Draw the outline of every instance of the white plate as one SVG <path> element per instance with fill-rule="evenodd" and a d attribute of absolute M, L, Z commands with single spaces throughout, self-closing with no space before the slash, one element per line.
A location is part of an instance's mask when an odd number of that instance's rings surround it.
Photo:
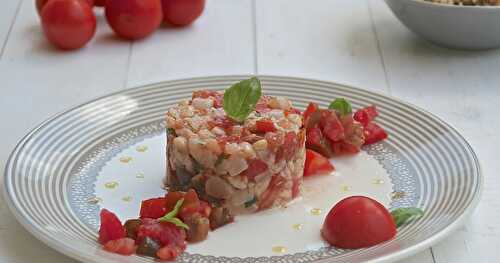
<path fill-rule="evenodd" d="M 473 209 L 479 200 L 482 178 L 476 156 L 468 144 L 453 128 L 429 113 L 401 101 L 371 92 L 328 82 L 286 77 L 261 76 L 264 92 L 270 95 L 281 95 L 290 98 L 298 108 L 304 108 L 310 100 L 325 106 L 336 97 L 346 98 L 357 108 L 374 104 L 379 108 L 380 116 L 377 120 L 390 134 L 389 140 L 365 148 L 357 156 L 332 159 L 337 169 L 333 175 L 306 179 L 302 190 L 303 196 L 285 208 L 266 211 L 257 214 L 237 217 L 236 222 L 210 233 L 208 240 L 188 246 L 188 250 L 177 259 L 181 262 L 294 262 L 325 261 L 332 262 L 393 261 L 425 249 L 457 227 Z M 168 108 L 198 89 L 223 89 L 248 76 L 222 76 L 171 81 L 128 90 L 100 98 L 60 114 L 42 124 L 22 139 L 12 154 L 6 167 L 4 184 L 6 200 L 19 221 L 38 238 L 52 247 L 72 257 L 87 262 L 154 262 L 151 258 L 136 256 L 125 257 L 101 251 L 97 242 L 98 214 L 102 207 L 117 213 L 122 220 L 137 217 L 141 200 L 163 195 L 162 182 L 165 172 L 164 114 Z M 335 202 L 350 195 L 364 195 L 373 197 L 391 209 L 404 206 L 422 207 L 427 212 L 423 218 L 399 229 L 396 239 L 373 247 L 357 250 L 342 250 L 329 247 L 320 239 L 319 230 L 325 215 Z M 315 208 L 320 214 L 310 213 Z"/>

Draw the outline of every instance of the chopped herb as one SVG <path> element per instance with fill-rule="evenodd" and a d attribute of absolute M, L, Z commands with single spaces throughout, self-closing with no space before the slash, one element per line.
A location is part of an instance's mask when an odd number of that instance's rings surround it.
<path fill-rule="evenodd" d="M 350 104 L 346 99 L 342 98 L 337 98 L 329 105 L 329 109 L 332 109 L 337 111 L 342 115 L 346 115 L 352 113 L 352 108 Z"/>
<path fill-rule="evenodd" d="M 175 207 L 174 205 L 174 209 L 162 217 L 158 219 L 161 222 L 169 222 L 177 226 L 182 228 L 189 229 L 189 226 L 188 226 L 178 218 L 176 217 L 179 212 L 184 200 L 183 198 L 182 198 L 177 201 Z"/>
<path fill-rule="evenodd" d="M 223 101 L 223 107 L 227 115 L 232 119 L 238 122 L 243 122 L 248 116 L 251 112 L 255 110 L 255 107 L 261 96 L 261 84 L 258 78 L 253 77 L 249 79 L 244 80 L 233 85 L 225 91 Z"/>
<path fill-rule="evenodd" d="M 418 208 L 411 207 L 409 208 L 400 208 L 395 210 L 391 212 L 391 214 L 397 227 L 399 227 L 405 224 L 418 219 L 422 217 L 424 214 L 423 210 L 422 210 Z"/>
<path fill-rule="evenodd" d="M 255 195 L 251 200 L 246 201 L 244 204 L 245 208 L 247 208 L 251 206 L 257 202 L 257 199 Z"/>

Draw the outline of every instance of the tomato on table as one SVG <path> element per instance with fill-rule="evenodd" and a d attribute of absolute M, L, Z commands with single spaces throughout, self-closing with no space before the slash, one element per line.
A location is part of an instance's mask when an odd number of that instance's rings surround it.
<path fill-rule="evenodd" d="M 41 15 L 42 10 L 45 5 L 49 0 L 36 0 L 35 5 L 36 3 L 36 8 L 39 15 Z M 89 4 L 89 8 L 90 7 L 94 6 L 94 0 L 80 0 Z M 99 0 L 95 0 L 98 1 L 100 1 Z M 103 0 L 100 0 L 101 1 Z"/>
<path fill-rule="evenodd" d="M 105 7 L 105 14 L 107 22 L 117 35 L 123 38 L 131 40 L 142 39 L 154 32 L 160 25 L 162 20 L 162 8 L 160 0 L 107 0 Z"/>
<path fill-rule="evenodd" d="M 195 21 L 203 12 L 205 5 L 205 0 L 162 0 L 163 17 L 164 21 L 172 25 L 177 26 L 183 26 L 188 25 Z"/>
<path fill-rule="evenodd" d="M 365 145 L 373 144 L 380 141 L 385 139 L 388 138 L 388 134 L 385 130 L 375 123 L 371 122 L 372 123 L 369 123 L 364 127 Z"/>
<path fill-rule="evenodd" d="M 329 159 L 314 151 L 307 148 L 306 153 L 306 158 L 304 166 L 304 176 L 309 176 L 323 174 L 327 174 L 331 172 L 335 169 L 333 165 L 330 163 Z"/>
<path fill-rule="evenodd" d="M 94 0 L 94 6 L 103 7 L 105 6 L 106 2 L 106 0 Z"/>
<path fill-rule="evenodd" d="M 95 33 L 96 27 L 96 18 L 90 6 L 85 1 L 79 0 L 51 0 L 44 5 L 41 14 L 41 21 L 44 34 L 48 40 L 58 48 L 68 50 L 81 48 L 87 43 L 88 43 Z"/>
<path fill-rule="evenodd" d="M 322 228 L 321 233 L 324 239 L 332 245 L 336 247 L 347 249 L 355 249 L 372 246 L 391 239 L 396 235 L 396 225 L 389 211 L 380 203 L 370 198 L 362 196 L 352 196 L 342 200 L 333 207 L 327 215 Z"/>

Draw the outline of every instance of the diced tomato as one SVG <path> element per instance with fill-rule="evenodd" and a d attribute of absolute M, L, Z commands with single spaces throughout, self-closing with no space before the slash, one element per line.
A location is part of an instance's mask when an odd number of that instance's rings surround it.
<path fill-rule="evenodd" d="M 214 99 L 214 106 L 215 108 L 219 108 L 222 107 L 223 96 L 224 95 L 220 93 L 215 91 L 207 90 L 199 90 L 201 91 L 197 91 L 193 92 L 192 99 L 197 98 L 206 98 L 213 97 Z"/>
<path fill-rule="evenodd" d="M 244 176 L 247 176 L 248 179 L 252 181 L 254 181 L 256 176 L 264 172 L 268 169 L 268 165 L 264 162 L 258 159 L 254 159 L 250 161 L 249 160 L 248 167 L 243 173 Z"/>
<path fill-rule="evenodd" d="M 368 123 L 372 122 L 379 114 L 376 108 L 376 106 L 369 106 L 358 110 L 354 115 L 354 119 L 359 122 L 364 126 L 368 125 Z"/>
<path fill-rule="evenodd" d="M 186 246 L 186 234 L 184 230 L 171 223 L 167 222 L 160 222 L 155 219 L 144 219 L 142 223 L 139 227 L 137 232 L 137 236 L 136 243 L 138 244 L 142 242 L 145 237 L 149 237 L 154 240 L 158 242 L 163 246 L 169 246 L 178 247 L 184 250 Z"/>
<path fill-rule="evenodd" d="M 109 252 L 110 252 L 123 255 L 131 255 L 135 253 L 137 247 L 135 244 L 135 240 L 134 240 L 130 238 L 119 238 L 121 239 L 111 240 L 105 243 L 103 249 Z"/>
<path fill-rule="evenodd" d="M 264 133 L 269 132 L 273 132 L 277 130 L 274 124 L 271 120 L 258 120 L 256 123 L 256 128 L 258 132 Z"/>
<path fill-rule="evenodd" d="M 303 115 L 304 120 L 307 121 L 307 120 L 311 114 L 319 110 L 319 106 L 315 103 L 310 102 L 308 106 L 304 112 Z"/>
<path fill-rule="evenodd" d="M 270 182 L 268 187 L 262 195 L 261 199 L 259 201 L 258 199 L 258 204 L 259 210 L 263 210 L 268 208 L 272 206 L 275 200 L 278 198 L 282 188 L 285 182 L 284 178 L 278 175 L 273 175 Z"/>
<path fill-rule="evenodd" d="M 284 136 L 280 133 L 275 133 L 271 132 L 265 134 L 265 139 L 267 140 L 269 149 L 273 150 L 273 151 L 275 150 L 283 144 L 284 140 Z"/>
<path fill-rule="evenodd" d="M 156 256 L 161 260 L 170 261 L 175 260 L 180 253 L 182 253 L 178 248 L 167 246 L 165 246 L 161 248 L 156 252 Z"/>
<path fill-rule="evenodd" d="M 284 143 L 282 147 L 283 151 L 283 158 L 288 161 L 292 159 L 295 153 L 296 149 L 298 145 L 298 140 L 297 136 L 295 132 L 289 131 L 291 132 L 287 132 L 284 139 Z"/>
<path fill-rule="evenodd" d="M 218 117 L 211 121 L 208 121 L 209 126 L 213 128 L 214 127 L 218 127 L 223 129 L 226 131 L 231 128 L 236 124 L 233 120 L 226 116 L 222 117 Z"/>
<path fill-rule="evenodd" d="M 334 171 L 334 167 L 327 158 L 316 152 L 309 149 L 307 149 L 306 152 L 306 158 L 304 168 L 304 176 L 310 176 L 320 174 L 326 174 L 331 172 Z"/>
<path fill-rule="evenodd" d="M 385 139 L 389 136 L 388 135 L 385 130 L 375 123 L 371 122 L 369 124 L 364 127 L 365 145 L 367 145 L 375 143 Z"/>
<path fill-rule="evenodd" d="M 328 140 L 324 138 L 320 128 L 316 127 L 307 130 L 306 143 L 306 147 L 313 150 L 318 152 L 321 154 L 326 157 L 330 157 L 332 156 L 332 152 L 330 149 L 330 144 Z"/>
<path fill-rule="evenodd" d="M 333 110 L 322 110 L 321 115 L 320 126 L 324 135 L 328 138 L 334 142 L 341 141 L 344 137 L 344 128 L 342 124 Z"/>
<path fill-rule="evenodd" d="M 300 115 L 301 113 L 302 112 L 298 109 L 292 107 L 291 109 L 287 110 L 284 111 L 285 116 L 288 116 L 290 114 L 296 114 Z"/>
<path fill-rule="evenodd" d="M 334 155 L 353 154 L 359 153 L 360 149 L 360 148 L 356 146 L 351 144 L 344 141 L 340 142 L 332 143 L 331 145 L 331 149 Z"/>
<path fill-rule="evenodd" d="M 255 107 L 256 112 L 263 113 L 268 112 L 272 110 L 268 105 L 269 97 L 265 96 L 261 96 L 261 97 L 257 103 Z"/>
<path fill-rule="evenodd" d="M 161 217 L 165 215 L 168 211 L 166 206 L 166 202 L 165 198 L 161 197 L 159 198 L 155 198 L 144 200 L 142 201 L 140 211 L 140 218 L 151 218 L 156 219 Z"/>
<path fill-rule="evenodd" d="M 100 220 L 101 222 L 99 232 L 99 236 L 98 240 L 100 244 L 105 244 L 109 241 L 124 238 L 126 234 L 125 229 L 116 215 L 106 209 L 102 209 L 100 213 Z"/>
<path fill-rule="evenodd" d="M 200 200 L 200 206 L 198 212 L 199 213 L 204 217 L 208 218 L 209 217 L 211 212 L 211 208 L 210 204 L 204 201 Z"/>
<path fill-rule="evenodd" d="M 175 191 L 169 191 L 165 196 L 165 206 L 167 211 L 172 211 L 175 206 L 178 200 L 184 197 L 184 193 L 183 192 Z"/>
<path fill-rule="evenodd" d="M 197 194 L 194 189 L 189 189 L 185 195 L 183 196 L 184 200 L 182 206 L 180 210 L 179 217 L 184 220 L 185 219 L 191 215 L 198 212 L 200 209 L 200 201 Z"/>

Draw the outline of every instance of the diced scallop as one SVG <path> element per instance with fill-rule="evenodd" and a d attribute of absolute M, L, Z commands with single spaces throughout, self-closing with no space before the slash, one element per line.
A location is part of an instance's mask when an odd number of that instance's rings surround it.
<path fill-rule="evenodd" d="M 225 131 L 221 128 L 219 127 L 215 127 L 211 130 L 212 134 L 213 134 L 217 136 L 222 136 L 226 135 Z"/>
<path fill-rule="evenodd" d="M 266 150 L 268 146 L 268 144 L 267 140 L 263 139 L 262 139 L 258 141 L 253 144 L 253 147 L 255 151 L 259 151 Z"/>
<path fill-rule="evenodd" d="M 247 188 L 248 183 L 248 179 L 246 176 L 238 175 L 236 176 L 230 176 L 225 178 L 233 187 L 239 189 L 243 189 Z"/>
<path fill-rule="evenodd" d="M 239 145 L 236 143 L 230 143 L 225 145 L 225 153 L 229 155 L 231 155 L 238 154 L 240 150 Z"/>
<path fill-rule="evenodd" d="M 192 106 L 196 109 L 210 109 L 212 106 L 213 108 L 213 100 L 209 98 L 194 98 L 192 101 Z"/>
<path fill-rule="evenodd" d="M 239 148 L 241 149 L 241 152 L 244 158 L 249 159 L 254 159 L 256 156 L 256 154 L 251 144 L 247 142 L 243 142 L 239 144 Z"/>
<path fill-rule="evenodd" d="M 188 152 L 187 145 L 187 139 L 184 137 L 180 136 L 173 138 L 173 143 L 176 150 L 182 153 L 186 153 Z"/>
<path fill-rule="evenodd" d="M 234 192 L 234 188 L 227 182 L 221 178 L 219 177 L 218 177 L 213 176 L 209 177 L 205 184 L 205 190 L 207 194 L 213 197 L 221 199 L 227 199 L 232 196 Z"/>
<path fill-rule="evenodd" d="M 277 109 L 286 110 L 290 109 L 292 105 L 291 104 L 290 100 L 287 99 L 283 97 L 275 97 L 271 98 L 268 104 L 270 108 Z"/>
<path fill-rule="evenodd" d="M 222 164 L 224 168 L 229 174 L 229 175 L 234 176 L 239 174 L 244 171 L 248 168 L 248 165 L 245 159 L 237 155 L 232 155 L 227 159 L 223 160 Z"/>
<path fill-rule="evenodd" d="M 198 136 L 199 135 L 201 139 L 205 139 L 212 138 L 214 137 L 212 133 L 207 129 L 202 129 L 198 132 Z"/>

